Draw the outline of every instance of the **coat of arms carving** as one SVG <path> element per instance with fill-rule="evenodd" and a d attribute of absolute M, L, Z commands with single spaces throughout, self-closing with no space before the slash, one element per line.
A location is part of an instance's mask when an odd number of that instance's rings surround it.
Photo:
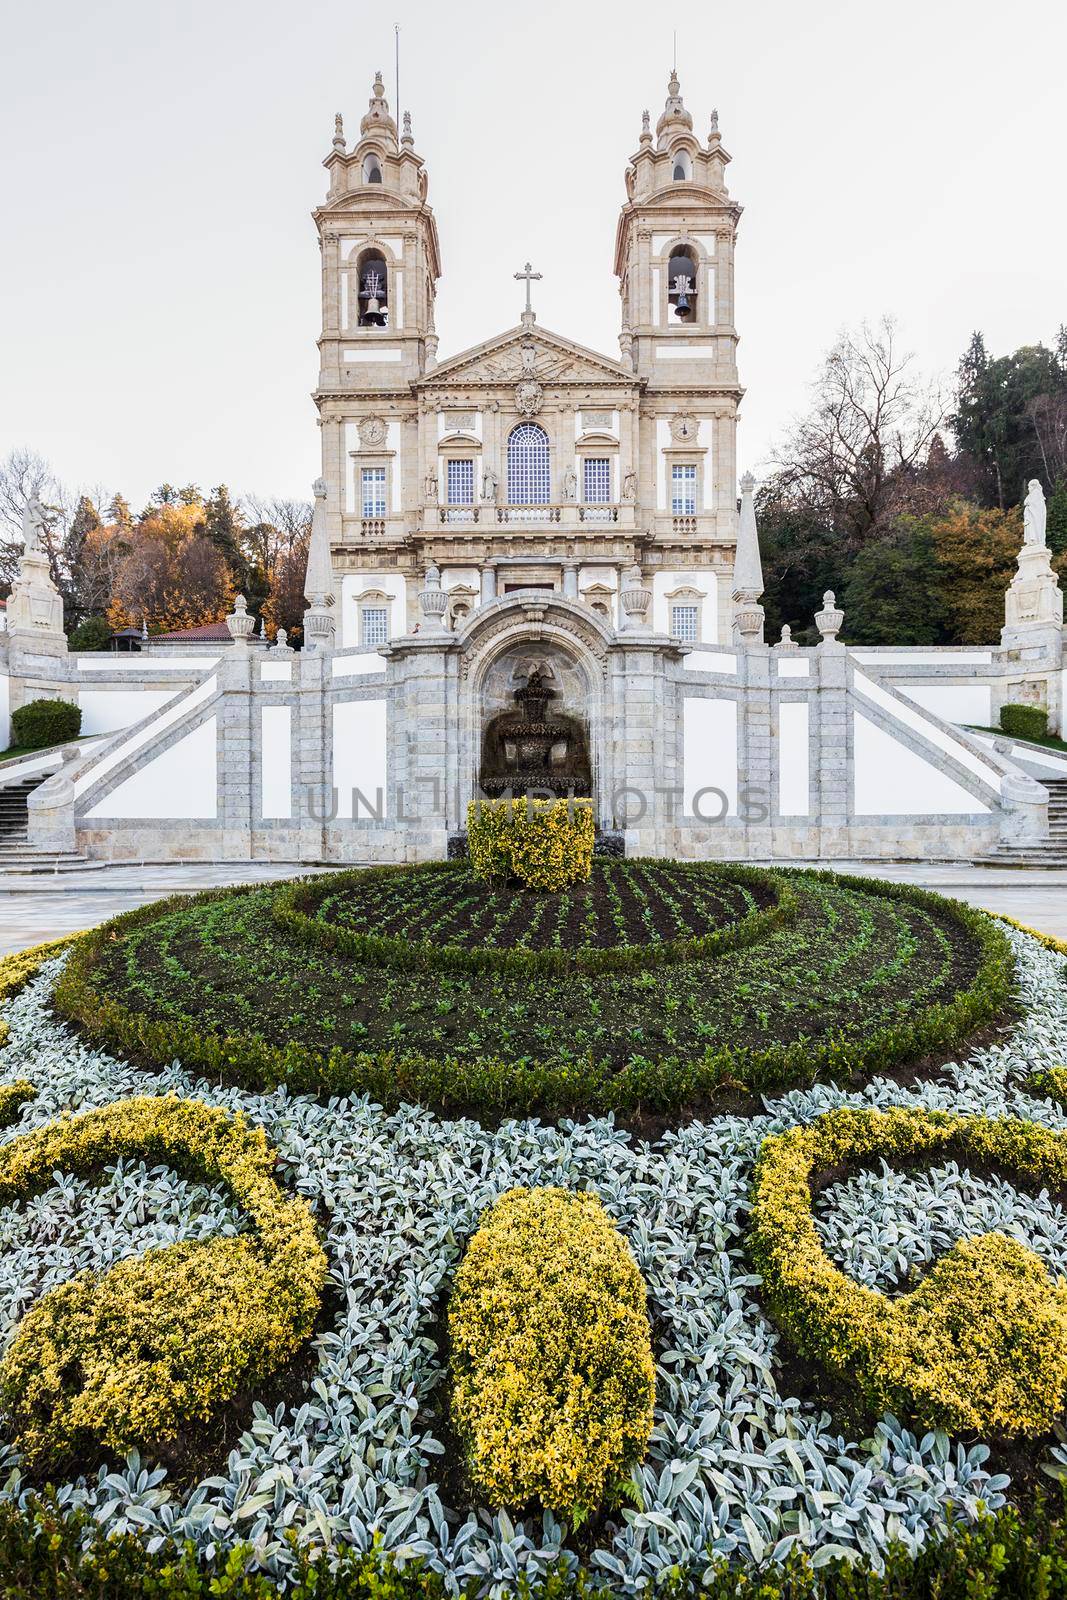
<path fill-rule="evenodd" d="M 519 414 L 526 417 L 531 417 L 538 414 L 543 404 L 544 392 L 540 383 L 532 380 L 528 380 L 519 383 L 516 388 L 516 408 Z"/>

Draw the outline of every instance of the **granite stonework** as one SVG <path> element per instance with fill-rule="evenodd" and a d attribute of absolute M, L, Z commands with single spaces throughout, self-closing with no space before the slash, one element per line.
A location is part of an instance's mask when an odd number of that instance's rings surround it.
<path fill-rule="evenodd" d="M 264 645 L 240 596 L 229 619 L 229 641 L 122 656 L 68 655 L 59 602 L 39 542 L 43 513 L 27 511 L 25 551 L 0 646 L 0 713 L 40 694 L 78 700 L 93 745 L 72 750 L 29 797 L 30 848 L 113 860 L 331 863 L 444 859 L 483 783 L 541 761 L 553 779 L 580 750 L 603 839 L 622 839 L 629 854 L 727 859 L 970 858 L 1047 842 L 1049 789 L 1006 748 L 967 729 L 992 726 L 1007 700 L 1044 706 L 1054 732 L 1064 723 L 1063 602 L 1047 550 L 1042 487 L 1031 484 L 1001 642 L 986 649 L 848 649 L 847 621 L 830 591 L 814 620 L 821 642 L 803 650 L 788 636 L 767 645 L 753 478 L 736 483 L 737 337 L 734 315 L 734 247 L 742 209 L 729 193 L 718 119 L 701 140 L 674 77 L 654 134 L 648 117 L 627 167 L 615 247 L 621 311 L 618 358 L 538 327 L 527 266 L 519 324 L 441 361 L 433 311 L 442 262 L 425 167 L 408 128 L 400 136 L 378 80 L 351 149 L 339 123 L 327 158 L 328 195 L 314 213 L 322 253 L 319 412 L 321 451 L 305 585 L 304 649 Z M 520 702 L 554 708 L 524 724 L 506 716 Z"/>

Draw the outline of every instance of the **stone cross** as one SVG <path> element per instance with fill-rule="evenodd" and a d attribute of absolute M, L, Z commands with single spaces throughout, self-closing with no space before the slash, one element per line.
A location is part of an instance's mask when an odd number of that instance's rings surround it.
<path fill-rule="evenodd" d="M 525 270 L 514 274 L 516 280 L 526 280 L 526 296 L 525 315 L 528 319 L 533 315 L 531 295 L 532 282 L 541 280 L 543 276 L 540 272 L 533 272 L 531 264 L 528 260 L 525 266 Z"/>

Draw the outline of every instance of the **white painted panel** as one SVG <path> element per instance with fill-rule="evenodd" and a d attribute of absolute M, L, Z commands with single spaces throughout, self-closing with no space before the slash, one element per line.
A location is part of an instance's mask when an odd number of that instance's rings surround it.
<path fill-rule="evenodd" d="M 473 567 L 441 568 L 441 577 L 442 587 L 448 590 L 455 587 L 464 586 L 478 590 L 480 583 L 480 574 L 478 569 Z"/>
<path fill-rule="evenodd" d="M 713 433 L 714 424 L 712 419 L 701 419 L 697 426 L 697 447 L 706 451 L 703 463 L 703 508 L 707 511 L 714 510 L 714 493 L 715 485 L 714 466 Z"/>
<path fill-rule="evenodd" d="M 396 347 L 373 347 L 375 348 L 349 349 L 343 349 L 343 360 L 348 363 L 382 363 L 399 362 L 402 358 L 401 350 Z"/>
<path fill-rule="evenodd" d="M 403 478 L 401 444 L 402 431 L 400 421 L 392 418 L 387 424 L 386 449 L 394 453 L 391 474 L 387 472 L 387 484 L 389 495 L 388 509 L 392 515 L 402 510 L 402 490 Z"/>
<path fill-rule="evenodd" d="M 78 702 L 82 712 L 81 734 L 101 734 L 115 732 L 131 726 L 173 698 L 180 690 L 175 689 L 145 690 L 94 690 L 82 689 L 79 694 Z"/>
<path fill-rule="evenodd" d="M 206 656 L 176 653 L 173 657 L 132 652 L 120 654 L 105 653 L 78 657 L 78 670 L 85 672 L 141 673 L 147 677 L 160 673 L 209 670 L 219 662 L 219 655 Z"/>
<path fill-rule="evenodd" d="M 710 233 L 694 233 L 689 236 L 701 246 L 707 255 L 712 256 L 716 253 L 716 238 L 714 234 Z"/>
<path fill-rule="evenodd" d="M 615 627 L 621 626 L 621 610 L 619 598 L 619 576 L 618 569 L 610 566 L 584 565 L 578 569 L 578 586 L 579 596 L 588 603 L 589 598 L 585 592 L 589 587 L 598 586 L 609 589 L 611 593 L 610 597 L 596 596 L 610 606 L 611 615 L 610 620 Z"/>
<path fill-rule="evenodd" d="M 357 236 L 342 236 L 339 240 L 340 255 L 342 260 L 347 260 L 353 252 L 365 242 L 366 234 Z"/>
<path fill-rule="evenodd" d="M 360 644 L 358 597 L 369 590 L 379 590 L 389 595 L 393 603 L 390 608 L 390 627 L 394 637 L 407 632 L 406 596 L 407 588 L 406 580 L 401 573 L 348 573 L 342 580 L 341 593 L 341 648 L 348 650 L 358 649 Z"/>
<path fill-rule="evenodd" d="M 854 789 L 854 813 L 858 816 L 899 816 L 970 815 L 990 812 L 991 808 L 972 796 L 959 784 L 929 761 L 911 750 L 856 710 L 853 721 Z"/>
<path fill-rule="evenodd" d="M 262 706 L 261 713 L 261 789 L 262 815 L 264 819 L 287 819 L 292 817 L 292 714 L 290 706 Z"/>
<path fill-rule="evenodd" d="M 175 699 L 148 722 L 146 726 L 131 734 L 105 753 L 74 782 L 74 794 L 77 799 L 109 772 L 168 728 L 212 697 L 217 689 L 217 680 L 212 676 L 192 690 Z"/>
<path fill-rule="evenodd" d="M 338 819 L 353 819 L 354 790 L 366 798 L 358 801 L 359 819 L 369 820 L 369 807 L 383 816 L 389 814 L 386 799 L 386 777 L 387 703 L 385 699 L 341 702 L 333 706 L 333 783 L 338 795 Z"/>
<path fill-rule="evenodd" d="M 266 662 L 261 665 L 260 676 L 261 681 L 292 682 L 292 664 L 288 662 Z"/>
<path fill-rule="evenodd" d="M 404 241 L 402 236 L 381 235 L 379 237 L 382 245 L 395 256 L 402 257 L 404 252 Z"/>
<path fill-rule="evenodd" d="M 872 680 L 854 669 L 853 686 L 859 693 L 883 709 L 894 719 L 902 722 L 929 742 L 954 758 L 958 763 L 974 773 L 1000 793 L 1000 773 L 983 760 L 948 730 L 943 730 L 932 723 L 917 709 L 913 711 Z"/>
<path fill-rule="evenodd" d="M 777 669 L 778 678 L 808 678 L 810 674 L 810 664 L 807 659 L 794 657 L 779 658 Z"/>
<path fill-rule="evenodd" d="M 948 648 L 936 648 L 929 650 L 917 648 L 899 650 L 873 648 L 865 650 L 855 649 L 849 652 L 856 660 L 876 665 L 909 665 L 913 666 L 976 665 L 990 664 L 992 660 L 991 652 L 979 650 L 952 650 Z"/>
<path fill-rule="evenodd" d="M 403 271 L 397 270 L 393 274 L 392 293 L 392 323 L 398 330 L 404 327 Z"/>
<path fill-rule="evenodd" d="M 809 744 L 809 707 L 806 701 L 796 702 L 781 702 L 779 706 L 778 774 L 779 814 L 783 816 L 808 816 L 810 807 L 809 772 L 810 757 Z"/>
<path fill-rule="evenodd" d="M 369 652 L 348 656 L 333 658 L 331 671 L 334 679 L 364 675 L 372 673 L 383 673 L 387 670 L 385 658 L 378 654 Z"/>
<path fill-rule="evenodd" d="M 340 327 L 342 331 L 349 331 L 349 276 L 347 272 L 342 272 L 340 281 L 341 295 L 341 306 Z"/>
<path fill-rule="evenodd" d="M 212 716 L 119 785 L 86 814 L 86 819 L 136 820 L 147 819 L 209 820 L 217 817 L 217 739 L 216 718 Z"/>
<path fill-rule="evenodd" d="M 652 291 L 654 315 L 652 320 L 656 326 L 661 326 L 663 322 L 663 310 L 661 298 L 661 271 L 660 267 L 654 267 L 652 273 Z"/>
<path fill-rule="evenodd" d="M 898 692 L 947 722 L 988 726 L 991 722 L 991 686 L 977 683 L 960 685 L 936 684 L 915 684 L 904 681 L 894 685 Z"/>
<path fill-rule="evenodd" d="M 711 360 L 709 348 L 702 345 L 690 345 L 677 340 L 669 343 L 657 344 L 654 348 L 654 355 L 656 359 L 679 359 L 693 361 L 698 361 L 704 359 Z"/>
<path fill-rule="evenodd" d="M 683 659 L 683 667 L 690 670 L 716 672 L 737 676 L 737 657 L 733 653 L 703 650 L 691 650 Z"/>
<path fill-rule="evenodd" d="M 716 305 L 716 268 L 709 264 L 706 268 L 706 296 L 704 320 L 711 325 L 717 324 L 718 320 Z"/>
<path fill-rule="evenodd" d="M 653 233 L 650 240 L 652 253 L 659 254 L 677 236 L 672 233 Z"/>
<path fill-rule="evenodd" d="M 726 797 L 726 815 L 737 815 L 737 706 L 732 700 L 686 697 L 683 702 L 683 750 L 684 816 L 699 816 L 706 821 L 718 818 L 723 809 L 722 794 Z M 700 792 L 711 789 L 719 790 L 721 795 Z"/>
<path fill-rule="evenodd" d="M 6 750 L 10 744 L 10 680 L 5 672 L 0 677 L 0 750 Z"/>

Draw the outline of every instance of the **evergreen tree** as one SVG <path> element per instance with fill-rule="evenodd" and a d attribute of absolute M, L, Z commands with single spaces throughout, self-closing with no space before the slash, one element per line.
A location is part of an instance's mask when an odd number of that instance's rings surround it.
<path fill-rule="evenodd" d="M 940 590 L 940 579 L 930 527 L 915 519 L 904 517 L 891 537 L 867 544 L 851 562 L 840 597 L 845 613 L 845 628 L 850 643 L 873 645 L 938 645 L 945 641 L 945 609 Z"/>
<path fill-rule="evenodd" d="M 1067 478 L 1059 478 L 1055 485 L 1047 507 L 1047 538 L 1050 549 L 1057 556 L 1067 555 Z"/>

